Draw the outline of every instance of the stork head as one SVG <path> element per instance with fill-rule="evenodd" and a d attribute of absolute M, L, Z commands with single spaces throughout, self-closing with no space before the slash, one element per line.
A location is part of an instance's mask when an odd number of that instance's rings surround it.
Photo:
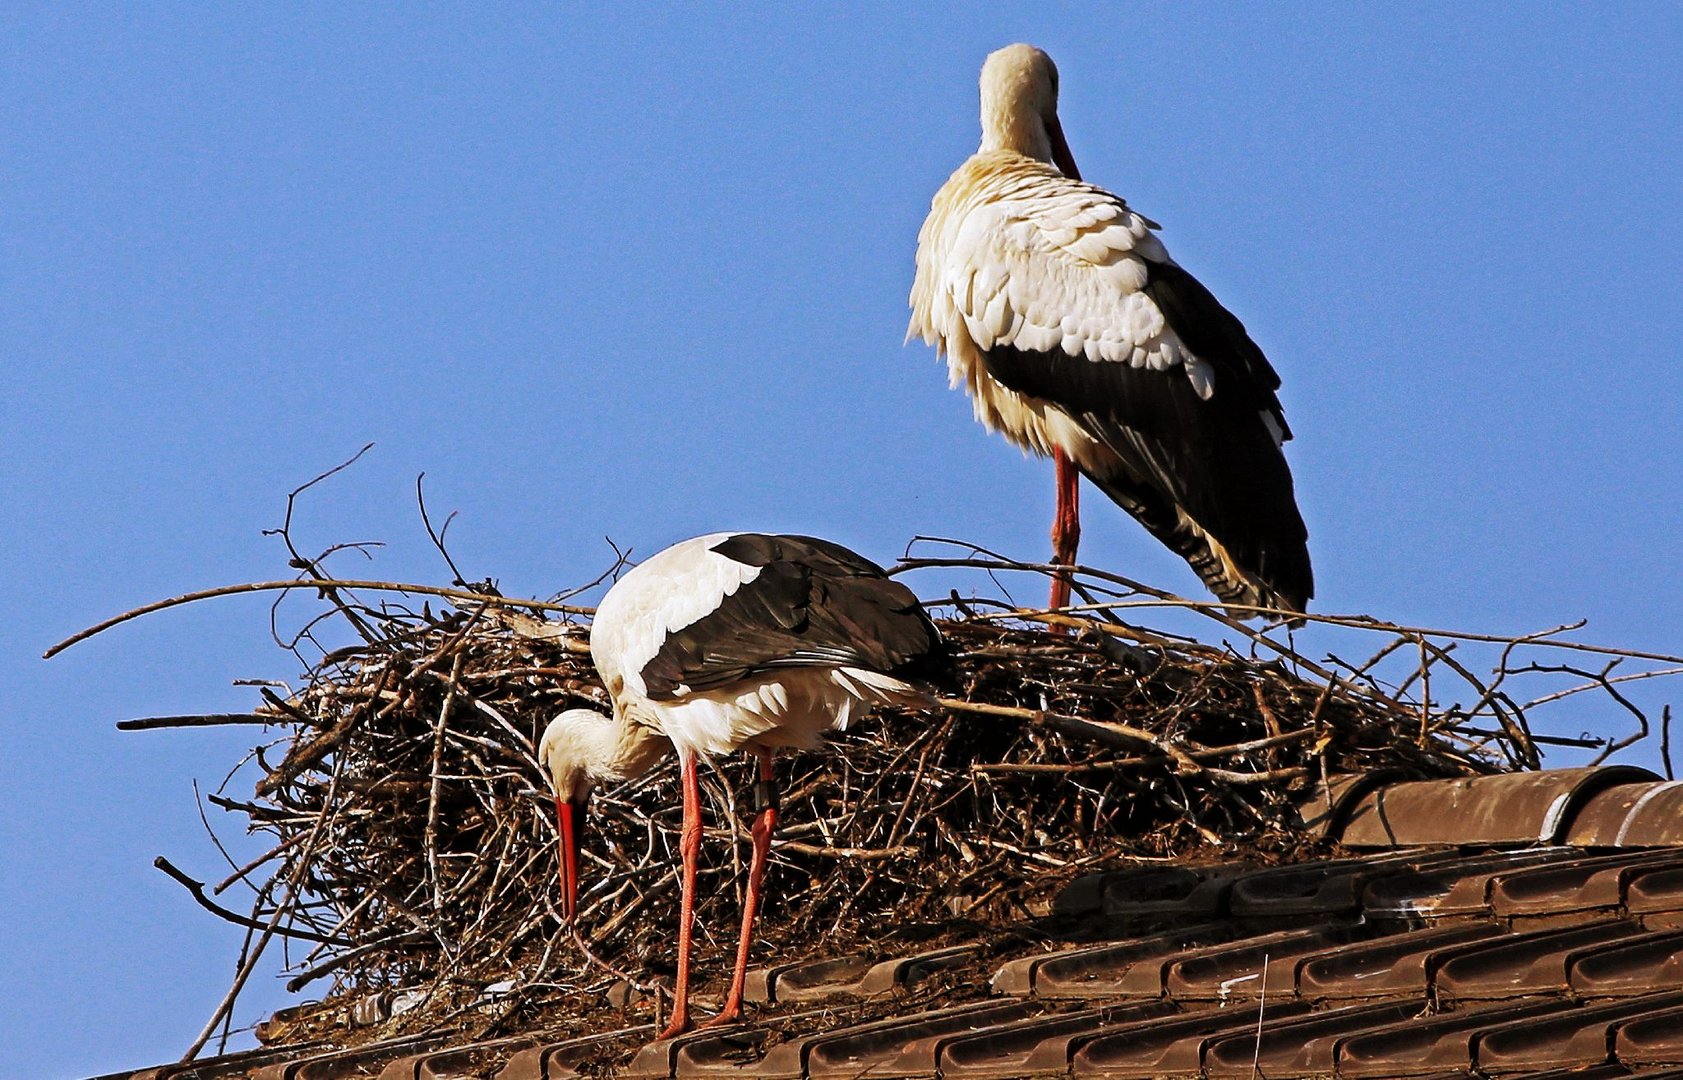
<path fill-rule="evenodd" d="M 1006 149 L 1053 164 L 1069 178 L 1080 179 L 1057 116 L 1058 74 L 1055 64 L 1042 49 L 1021 43 L 1003 47 L 988 56 L 982 68 L 980 83 L 981 94 L 982 150 Z"/>
<path fill-rule="evenodd" d="M 579 854 L 591 792 L 598 782 L 628 779 L 643 773 L 671 748 L 666 739 L 645 726 L 585 709 L 573 709 L 562 713 L 548 725 L 538 745 L 538 756 L 555 790 L 558 831 L 560 835 L 560 868 L 564 917 L 570 922 L 576 919 L 579 885 Z"/>

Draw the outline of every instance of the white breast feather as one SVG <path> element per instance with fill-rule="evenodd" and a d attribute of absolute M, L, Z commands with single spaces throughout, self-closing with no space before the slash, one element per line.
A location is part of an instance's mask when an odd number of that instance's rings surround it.
<path fill-rule="evenodd" d="M 1005 151 L 974 156 L 938 192 L 920 235 L 910 334 L 951 353 L 960 334 L 980 352 L 1005 344 L 1032 351 L 1060 350 L 1093 362 L 1115 362 L 1162 371 L 1181 365 L 1202 398 L 1213 392 L 1211 367 L 1184 348 L 1145 289 L 1148 261 L 1169 261 L 1149 222 L 1104 190 L 1064 177 L 1048 165 Z M 974 374 L 954 370 L 955 383 L 972 382 Z"/>

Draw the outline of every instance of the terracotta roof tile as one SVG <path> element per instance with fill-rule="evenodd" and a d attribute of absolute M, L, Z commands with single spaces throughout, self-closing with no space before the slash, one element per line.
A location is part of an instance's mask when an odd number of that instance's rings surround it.
<path fill-rule="evenodd" d="M 1159 999 L 1035 1017 L 1009 1024 L 996 1025 L 985 1032 L 951 1039 L 942 1048 L 937 1062 L 941 1076 L 950 1080 L 1000 1080 L 1013 1077 L 1062 1073 L 1068 1069 L 1073 1043 L 1106 1030 L 1178 1014 L 1180 1009 L 1173 1003 Z"/>
<path fill-rule="evenodd" d="M 1310 1000 L 1340 1003 L 1373 998 L 1402 997 L 1424 1002 L 1431 989 L 1433 976 L 1450 949 L 1503 936 L 1501 927 L 1487 922 L 1446 926 L 1390 936 L 1340 949 L 1323 956 L 1307 958 L 1297 970 L 1297 993 Z"/>
<path fill-rule="evenodd" d="M 1212 1080 L 1248 1080 L 1259 1073 L 1265 1077 L 1329 1075 L 1334 1070 L 1337 1050 L 1343 1041 L 1362 1032 L 1411 1019 L 1420 1012 L 1417 1002 L 1401 1000 L 1314 1012 L 1269 1026 L 1264 1031 L 1246 1030 L 1213 1042 L 1206 1050 L 1203 1065 L 1205 1075 Z"/>
<path fill-rule="evenodd" d="M 1070 1068 L 1075 1077 L 1122 1077 L 1157 1078 L 1198 1076 L 1205 1050 L 1223 1037 L 1255 1032 L 1261 1020 L 1267 1028 L 1308 1013 L 1308 1005 L 1295 999 L 1240 1007 L 1205 1010 L 1163 1019 L 1146 1020 L 1118 1027 L 1077 1045 Z"/>
<path fill-rule="evenodd" d="M 1481 844 L 1558 843 L 1565 838 L 1579 809 L 1607 787 L 1641 781 L 1656 781 L 1660 779 L 1646 770 L 1627 765 L 1500 774 L 1459 779 L 1405 782 L 1379 788 L 1361 797 L 1350 811 L 1348 820 L 1338 835 L 1346 845 L 1364 847 L 1400 847 L 1440 844 Z"/>
<path fill-rule="evenodd" d="M 1120 868 L 1076 879 L 1056 901 L 1050 919 L 996 927 L 973 942 L 887 953 L 823 955 L 750 973 L 762 1011 L 740 1026 L 651 1043 L 651 1024 L 574 1038 L 531 1030 L 475 1045 L 448 1035 L 414 1036 L 342 1051 L 314 1044 L 271 1048 L 127 1075 L 131 1077 L 221 1077 L 552 1080 L 583 1074 L 681 1078 L 936 1077 L 977 1080 L 1024 1076 L 1232 1078 L 1336 1077 L 1342 1080 L 1467 1076 L 1608 1080 L 1641 1070 L 1645 1080 L 1683 1079 L 1683 785 L 1658 782 L 1640 771 L 1616 768 L 1389 785 L 1336 781 L 1319 820 L 1331 837 L 1379 851 L 1267 869 L 1238 862 Z"/>

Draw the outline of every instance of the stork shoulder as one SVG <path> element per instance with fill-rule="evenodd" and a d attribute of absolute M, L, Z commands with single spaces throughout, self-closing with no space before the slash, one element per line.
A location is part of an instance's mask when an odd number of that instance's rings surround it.
<path fill-rule="evenodd" d="M 754 533 L 717 534 L 674 547 L 683 557 L 662 555 L 638 568 L 635 595 L 649 597 L 635 607 L 626 601 L 627 619 L 608 604 L 633 577 L 624 578 L 598 612 L 614 615 L 616 627 L 605 640 L 626 645 L 617 660 L 624 668 L 627 687 L 653 700 L 677 700 L 727 688 L 767 672 L 792 668 L 849 666 L 889 672 L 917 664 L 936 647 L 940 636 L 909 589 L 887 577 L 882 568 L 840 545 L 806 536 Z"/>
<path fill-rule="evenodd" d="M 761 569 L 718 554 L 713 548 L 736 534 L 724 532 L 695 537 L 662 550 L 625 574 L 609 591 L 595 613 L 591 633 L 592 659 L 610 686 L 617 681 L 635 695 L 647 695 L 641 671 L 663 647 L 669 637 L 716 611 L 725 599 L 756 578 Z"/>
<path fill-rule="evenodd" d="M 1028 352 L 1055 353 L 1160 370 L 1182 366 L 1203 397 L 1211 392 L 1210 372 L 1184 347 L 1147 287 L 1159 263 L 1171 265 L 1151 222 L 1104 189 L 1065 177 L 1051 166 L 1014 154 L 995 152 L 974 156 L 938 194 L 920 244 L 918 281 L 914 287 L 912 333 L 943 345 L 961 333 L 983 353 L 1002 345 Z"/>

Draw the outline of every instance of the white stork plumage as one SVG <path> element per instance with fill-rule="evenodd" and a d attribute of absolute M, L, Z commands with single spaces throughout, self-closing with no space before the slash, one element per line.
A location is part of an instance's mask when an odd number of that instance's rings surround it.
<path fill-rule="evenodd" d="M 1305 530 L 1281 445 L 1291 436 L 1277 397 L 1279 378 L 1240 322 L 1166 253 L 1151 221 L 1130 209 L 1120 197 L 1081 181 L 1057 117 L 1058 71 L 1043 50 L 1017 43 L 990 54 L 981 73 L 982 146 L 939 190 L 919 235 L 908 338 L 919 337 L 945 354 L 952 383 L 968 390 L 978 420 L 1028 450 L 1055 458 L 1058 474 L 1053 562 L 1072 565 L 1079 533 L 1077 469 L 1190 565 L 1222 601 L 1303 611 L 1314 590 Z M 1054 579 L 1052 607 L 1068 603 L 1068 579 Z"/>
<path fill-rule="evenodd" d="M 614 704 L 611 718 L 589 710 L 568 710 L 551 722 L 540 741 L 539 756 L 554 783 L 561 845 L 564 915 L 576 918 L 579 840 L 590 792 L 596 783 L 635 778 L 674 748 L 681 758 L 684 811 L 681 845 L 683 875 L 674 1012 L 664 1038 L 689 1028 L 689 970 L 697 863 L 702 836 L 698 761 L 745 748 L 758 756 L 760 780 L 741 936 L 729 994 L 711 1025 L 735 1020 L 741 1012 L 749 947 L 776 813 L 772 754 L 781 748 L 809 748 L 876 705 L 926 703 L 930 696 L 912 680 L 939 671 L 941 637 L 910 590 L 887 577 L 881 567 L 837 544 L 804 536 L 724 532 L 698 537 L 665 549 L 626 574 L 611 588 L 596 611 L 590 635 L 593 660 Z"/>

